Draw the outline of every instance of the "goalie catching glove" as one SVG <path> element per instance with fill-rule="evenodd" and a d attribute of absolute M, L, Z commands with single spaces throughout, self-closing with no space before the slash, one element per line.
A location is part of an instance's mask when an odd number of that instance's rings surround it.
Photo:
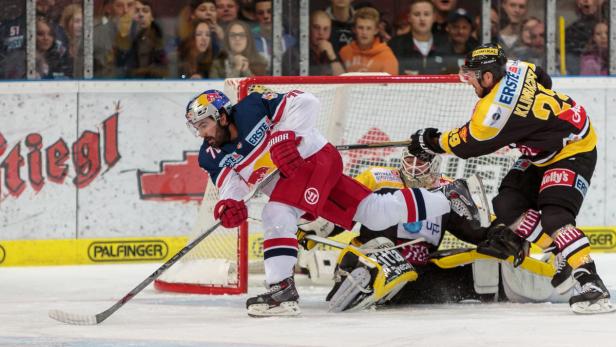
<path fill-rule="evenodd" d="M 279 131 L 272 134 L 272 137 L 269 142 L 270 148 L 270 153 L 272 161 L 277 167 L 282 175 L 287 178 L 292 177 L 295 173 L 306 161 L 300 156 L 297 146 L 301 141 L 301 138 L 296 138 L 294 131 Z"/>
<path fill-rule="evenodd" d="M 247 208 L 244 201 L 240 200 L 228 199 L 218 201 L 214 208 L 214 217 L 221 220 L 221 225 L 226 228 L 230 228 L 239 227 L 243 222 L 247 220 L 248 214 Z"/>
<path fill-rule="evenodd" d="M 359 249 L 353 246 L 349 246 L 342 250 L 339 257 L 335 276 L 336 282 L 326 299 L 329 303 L 329 309 L 333 312 L 352 311 L 364 309 L 376 304 L 381 304 L 391 299 L 403 288 L 406 283 L 417 279 L 417 273 L 411 264 L 407 262 L 397 250 L 385 250 L 367 254 L 363 254 Z M 393 242 L 383 237 L 378 237 L 362 245 L 363 249 L 388 248 L 393 247 Z"/>

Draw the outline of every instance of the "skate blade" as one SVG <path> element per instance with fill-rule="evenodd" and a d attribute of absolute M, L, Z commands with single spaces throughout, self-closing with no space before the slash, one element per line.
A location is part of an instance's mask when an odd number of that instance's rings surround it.
<path fill-rule="evenodd" d="M 248 314 L 250 317 L 254 317 L 258 318 L 263 317 L 288 316 L 297 316 L 302 313 L 299 307 L 298 302 L 294 301 L 282 302 L 279 306 L 271 307 L 266 304 L 257 304 L 251 305 L 248 309 Z"/>
<path fill-rule="evenodd" d="M 616 306 L 611 302 L 607 299 L 601 299 L 591 305 L 589 302 L 581 302 L 575 303 L 571 305 L 571 309 L 574 313 L 579 314 L 594 314 L 611 313 L 616 311 Z"/>

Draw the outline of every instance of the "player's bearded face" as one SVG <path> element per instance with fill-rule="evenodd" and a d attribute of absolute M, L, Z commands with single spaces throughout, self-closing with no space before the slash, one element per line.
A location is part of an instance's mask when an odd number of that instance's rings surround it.
<path fill-rule="evenodd" d="M 229 125 L 223 126 L 218 122 L 209 117 L 202 120 L 195 124 L 199 135 L 201 137 L 211 146 L 216 148 L 220 148 L 223 144 L 229 141 L 231 136 L 230 134 Z"/>

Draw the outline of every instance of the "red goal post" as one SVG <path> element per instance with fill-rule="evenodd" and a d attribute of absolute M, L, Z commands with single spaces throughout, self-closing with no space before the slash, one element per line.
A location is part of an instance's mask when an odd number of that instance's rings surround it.
<path fill-rule="evenodd" d="M 321 109 L 316 125 L 332 144 L 366 143 L 405 140 L 417 129 L 428 127 L 447 129 L 464 124 L 470 117 L 477 99 L 472 87 L 462 84 L 457 75 L 400 76 L 368 75 L 347 76 L 265 76 L 225 80 L 225 93 L 234 103 L 246 96 L 252 86 L 261 85 L 279 94 L 294 90 L 313 93 L 321 101 Z M 207 238 L 178 264 L 166 272 L 155 284 L 157 289 L 177 292 L 215 294 L 238 294 L 246 292 L 249 272 L 262 271 L 262 233 L 259 221 L 261 206 L 267 201 L 265 196 L 251 204 L 249 213 L 252 218 L 247 225 L 236 229 L 219 229 Z M 444 158 L 440 171 L 448 176 L 456 178 L 467 177 L 475 173 L 481 173 L 489 198 L 496 194 L 498 185 L 510 167 L 514 156 L 505 151 L 494 155 L 467 160 L 450 157 Z M 354 176 L 370 166 L 399 166 L 401 149 L 391 148 L 346 151 L 342 152 L 345 173 Z M 192 235 L 213 223 L 212 210 L 217 198 L 217 193 L 212 184 L 208 185 Z M 454 246 L 462 246 L 454 241 Z"/>

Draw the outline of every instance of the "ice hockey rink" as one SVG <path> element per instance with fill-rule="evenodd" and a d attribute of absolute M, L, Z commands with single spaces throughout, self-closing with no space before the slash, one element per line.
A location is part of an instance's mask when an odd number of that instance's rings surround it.
<path fill-rule="evenodd" d="M 351 313 L 328 313 L 324 299 L 329 287 L 310 285 L 307 279 L 299 279 L 302 315 L 295 318 L 251 318 L 246 315 L 244 304 L 247 296 L 206 296 L 160 293 L 150 286 L 98 326 L 71 326 L 47 318 L 48 309 L 59 309 L 74 313 L 95 314 L 108 308 L 157 268 L 159 264 L 122 265 L 107 265 L 44 267 L 0 267 L 0 346 L 141 346 L 156 347 L 179 346 L 482 346 L 616 346 L 616 314 L 589 315 L 585 316 L 572 314 L 567 304 L 517 304 L 505 303 L 483 304 L 472 303 L 439 305 L 408 306 Z M 616 254 L 595 254 L 597 267 L 612 295 L 616 294 Z M 258 279 L 252 278 L 249 294 L 255 294 L 264 290 Z"/>

